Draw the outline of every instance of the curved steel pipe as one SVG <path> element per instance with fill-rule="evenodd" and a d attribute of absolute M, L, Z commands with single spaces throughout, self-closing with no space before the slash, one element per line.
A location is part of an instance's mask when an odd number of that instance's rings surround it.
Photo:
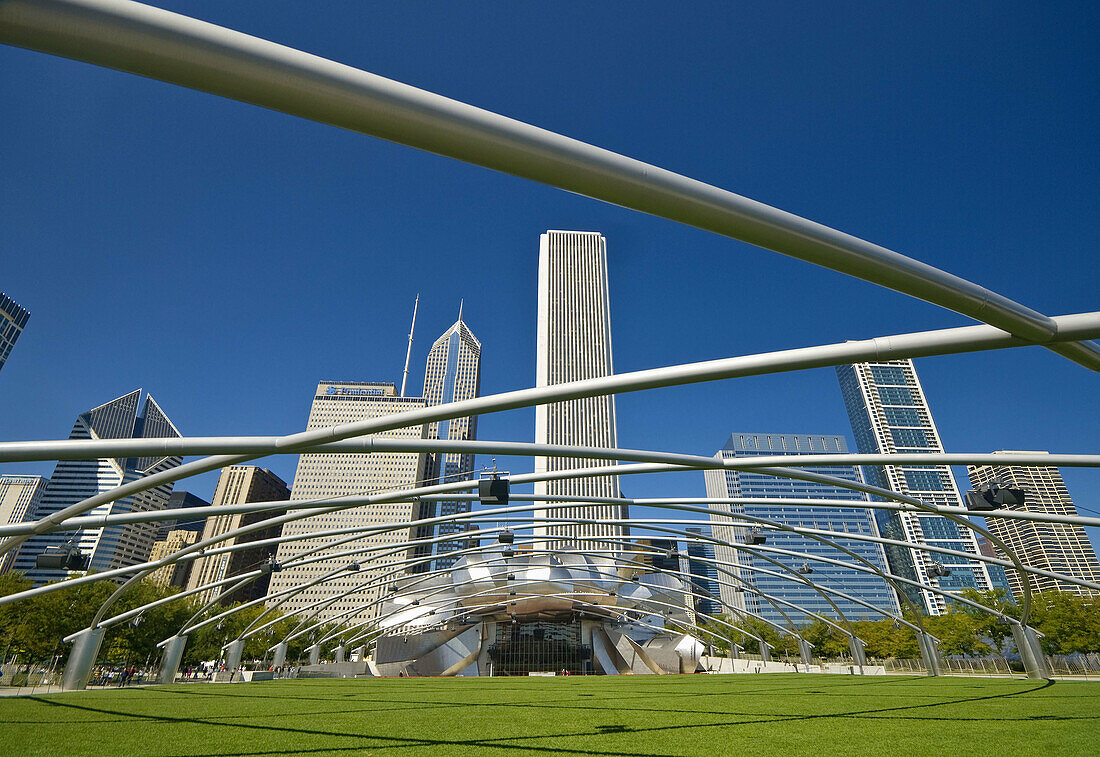
<path fill-rule="evenodd" d="M 1054 320 L 981 286 L 885 248 L 717 187 L 521 122 L 285 46 L 163 10 L 121 0 L 9 0 L 0 6 L 0 41 L 161 80 L 411 146 L 727 236 L 862 279 L 961 313 L 1035 343 L 1048 343 L 1058 334 Z M 1100 350 L 1090 343 L 1054 348 L 1057 352 L 1093 370 L 1100 369 Z"/>
<path fill-rule="evenodd" d="M 668 367 L 517 391 L 428 407 L 380 418 L 289 435 L 276 442 L 277 447 L 288 452 L 296 452 L 316 445 L 433 421 L 544 404 L 556 401 L 744 376 L 876 360 L 969 351 L 1023 345 L 1027 342 L 985 325 L 895 336 Z M 261 455 L 245 454 L 216 456 L 184 464 L 172 470 L 160 472 L 101 493 L 33 522 L 33 533 L 47 533 L 57 524 L 103 504 L 158 486 L 229 465 L 245 462 Z M 1058 317 L 1061 336 L 1078 335 L 1082 329 L 1091 335 L 1100 335 L 1100 313 Z M 27 534 L 0 540 L 0 555 L 25 541 Z"/>

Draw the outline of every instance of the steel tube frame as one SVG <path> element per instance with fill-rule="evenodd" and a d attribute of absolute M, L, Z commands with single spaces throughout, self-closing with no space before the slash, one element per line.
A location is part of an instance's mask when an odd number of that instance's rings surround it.
<path fill-rule="evenodd" d="M 544 404 L 556 401 L 744 376 L 885 359 L 970 351 L 1028 344 L 1023 340 L 990 326 L 972 326 L 960 328 L 880 338 L 661 368 L 511 392 L 434 406 L 375 419 L 298 433 L 283 437 L 275 444 L 284 452 L 297 452 L 315 445 L 428 422 Z M 34 522 L 34 533 L 45 533 L 64 520 L 125 496 L 229 465 L 245 462 L 261 455 L 241 454 L 215 456 L 184 464 L 174 469 L 154 474 L 84 500 Z M 1100 334 L 1100 312 L 1055 318 L 1062 336 L 1076 335 L 1084 325 L 1090 337 Z M 27 534 L 0 540 L 0 555 L 23 542 Z"/>
<path fill-rule="evenodd" d="M 995 564 L 1010 566 L 1010 562 L 984 556 L 977 556 L 927 545 L 912 545 L 907 542 L 900 542 L 893 540 L 887 540 L 880 537 L 873 537 L 845 533 L 821 531 L 814 533 L 815 530 L 798 527 L 787 529 L 808 536 L 825 536 L 833 538 L 851 538 L 895 544 L 949 554 L 970 560 L 976 559 Z M 497 510 L 480 512 L 475 514 L 460 514 L 456 516 L 445 516 L 431 520 L 435 521 L 463 519 L 467 518 L 472 519 L 479 517 L 498 515 L 503 512 L 512 513 L 533 509 L 532 506 L 503 508 Z M 665 505 L 668 509 L 683 510 L 713 514 L 719 513 L 729 518 L 729 514 L 707 508 L 701 508 L 686 506 Z M 339 532 L 345 532 L 351 530 L 357 532 L 352 538 L 360 538 L 365 529 L 340 529 Z M 404 528 L 410 525 L 406 523 L 393 526 L 381 530 L 391 530 Z M 757 522 L 769 524 L 766 520 L 746 517 L 749 522 Z M 1043 575 L 1049 573 L 1039 569 L 1029 568 L 1029 571 Z M 302 535 L 294 538 L 312 538 L 323 534 Z M 922 588 L 931 588 L 919 583 L 906 581 Z M 944 592 L 937 592 L 946 597 L 955 597 Z M 236 548 L 225 548 L 218 551 L 232 551 Z M 899 595 L 904 599 L 904 593 L 899 591 Z M 289 539 L 279 539 L 274 541 L 284 541 Z M 140 610 L 134 610 L 131 615 L 136 613 Z M 685 521 L 685 523 L 694 523 L 694 521 Z M 249 543 L 249 546 L 255 546 L 255 543 Z M 1054 577 L 1059 577 L 1055 574 L 1050 574 Z M 833 544 L 834 548 L 840 546 Z M 327 546 L 318 548 L 327 548 Z M 1071 577 L 1063 577 L 1068 579 Z M 987 610 L 990 608 L 982 608 Z"/>
<path fill-rule="evenodd" d="M 10 0 L 0 6 L 0 41 L 145 75 L 413 146 L 722 234 L 860 278 L 962 313 L 1009 333 L 1019 342 L 1039 343 L 1092 370 L 1100 370 L 1100 348 L 1090 342 L 1078 342 L 1059 322 L 963 279 L 852 236 L 703 183 L 538 128 L 302 52 L 162 10 L 118 0 Z M 32 524 L 30 534 L 51 531 L 68 517 L 138 491 L 251 458 L 223 455 L 191 463 L 80 502 Z M 1032 598 L 1028 572 L 1013 551 L 982 527 L 943 509 L 927 509 L 986 536 L 1009 556 L 1023 583 L 1022 622 L 1026 624 Z M 274 445 L 287 451 L 303 449 L 310 432 L 279 438 Z M 140 572 L 129 578 L 99 610 L 92 624 L 93 630 L 111 603 L 142 576 Z M 338 440 L 364 433 L 349 426 L 318 431 Z M 22 542 L 29 534 L 16 534 L 0 541 L 0 554 Z M 763 472 L 815 481 L 805 474 L 761 468 Z M 613 393 L 608 389 L 568 397 Z M 545 403 L 525 400 L 513 407 Z M 709 379 L 695 378 L 660 385 Z"/>
<path fill-rule="evenodd" d="M 971 282 L 885 248 L 717 187 L 521 122 L 285 46 L 163 10 L 121 0 L 9 0 L 0 7 L 0 42 L 142 75 L 411 146 L 727 236 L 862 279 L 961 313 L 1035 343 L 1049 343 L 1059 332 L 1053 319 Z M 1088 342 L 1075 345 L 1050 345 L 1056 352 L 1093 370 L 1100 369 L 1100 350 Z"/>
<path fill-rule="evenodd" d="M 877 574 L 889 583 L 892 583 L 892 579 L 899 578 L 883 571 L 873 564 L 847 549 L 827 539 L 810 535 L 809 538 L 814 538 L 847 554 L 868 566 L 863 568 L 839 561 L 831 561 L 835 564 L 847 566 Z M 414 564 L 418 562 L 429 562 L 433 558 L 431 556 L 424 558 L 415 558 L 399 563 L 388 566 L 390 570 L 371 583 L 355 587 L 342 593 L 338 598 L 365 590 L 376 584 L 384 582 L 386 576 L 400 570 L 403 565 L 407 564 Z M 706 541 L 727 546 L 736 549 L 747 549 L 742 545 L 728 542 L 712 537 L 708 537 L 701 539 L 690 537 L 673 529 L 657 527 L 651 525 L 648 530 L 656 530 L 675 535 L 679 538 L 683 538 L 689 541 Z M 863 605 L 876 612 L 895 619 L 899 619 L 907 625 L 911 625 L 902 618 L 882 609 L 861 601 L 842 592 L 835 590 L 830 587 L 818 586 L 815 581 L 812 585 L 819 591 L 823 590 L 828 591 L 842 597 L 856 602 Z M 408 542 L 404 544 L 394 545 L 386 545 L 377 549 L 385 549 L 381 556 L 385 556 L 397 552 L 405 551 L 410 546 L 419 542 Z M 332 559 L 338 557 L 349 557 L 374 550 L 369 547 L 365 549 L 352 550 L 332 555 L 325 556 L 325 559 Z M 424 540 L 434 542 L 456 540 L 463 540 L 469 537 L 470 533 L 465 533 L 459 534 L 451 535 L 430 540 Z M 773 525 L 783 530 L 795 530 L 795 529 L 763 519 L 755 518 L 750 521 L 767 525 Z M 705 560 L 713 563 L 721 571 L 743 582 L 743 580 L 736 574 L 724 569 L 722 566 L 727 565 L 717 560 Z M 656 519 L 651 519 L 649 524 L 660 523 L 669 523 L 692 524 L 697 521 L 675 521 Z M 584 521 L 577 519 L 562 520 L 550 521 L 556 523 L 591 523 L 596 522 L 590 520 Z M 783 603 L 789 604 L 802 612 L 829 622 L 828 620 L 792 603 Z M 739 566 L 737 567 L 743 567 L 761 571 L 780 577 L 784 577 L 761 568 L 753 566 Z M 479 548 L 457 551 L 451 554 L 459 554 L 467 552 L 474 552 L 483 551 L 488 548 Z M 973 602 L 973 606 L 995 614 L 1000 614 L 995 610 L 988 608 Z M 903 592 L 895 585 L 895 590 L 904 603 L 908 601 Z M 773 598 L 763 592 L 753 589 L 753 591 L 764 597 L 774 604 Z M 477 534 L 482 535 L 501 529 L 485 529 L 473 532 Z M 279 596 L 298 591 L 297 587 L 290 587 L 292 588 L 281 592 Z M 805 553 L 790 553 L 798 555 L 801 558 L 813 558 L 816 556 Z M 786 618 L 793 628 L 794 625 L 781 609 L 776 607 L 777 611 Z M 327 599 L 318 601 L 315 605 L 320 605 L 334 600 Z M 362 611 L 361 609 L 355 609 L 342 614 L 353 614 Z M 298 635 L 293 632 L 283 640 L 288 640 Z M 797 575 L 796 579 L 803 583 L 807 581 L 803 577 Z M 334 618 L 330 618 L 318 624 L 331 622 L 341 616 Z M 945 597 L 952 596 L 945 592 L 937 591 Z M 425 576 L 424 581 L 431 577 L 424 574 L 417 574 L 417 576 Z M 850 631 L 837 627 L 846 633 L 850 633 Z M 205 623 L 212 622 L 218 618 L 213 618 Z M 916 585 L 924 587 L 918 583 L 912 582 Z M 331 544 L 325 546 L 325 548 L 330 548 Z M 919 623 L 919 613 L 916 617 Z M 920 629 L 917 625 L 912 627 Z M 306 629 L 306 633 L 311 629 Z"/>
<path fill-rule="evenodd" d="M 385 566 L 388 570 L 373 580 L 347 590 L 333 598 L 320 599 L 316 604 L 322 604 L 364 591 L 384 583 L 389 576 L 402 572 L 407 566 L 419 563 L 432 561 L 436 556 L 421 556 L 394 563 L 390 563 Z M 390 554 L 406 551 L 410 546 L 420 543 L 414 541 L 396 545 L 386 545 L 376 548 L 368 548 L 348 551 L 334 555 L 326 555 L 324 559 L 331 559 L 335 557 L 350 557 L 379 549 L 383 550 L 379 557 L 384 557 Z M 208 624 L 265 600 L 261 599 L 233 608 L 221 614 L 193 626 L 185 625 L 177 634 L 191 632 Z M 485 535 L 491 532 L 503 530 L 504 529 L 489 529 L 472 532 L 465 532 L 431 540 L 435 542 L 454 540 L 465 540 L 473 533 L 480 535 Z M 319 622 L 318 625 L 331 623 L 345 615 L 355 614 L 363 611 L 364 607 L 369 607 L 379 602 L 385 601 L 388 597 L 380 597 L 377 601 L 358 607 L 334 617 Z M 789 605 L 802 612 L 818 617 L 827 623 L 832 623 L 828 619 L 809 612 L 797 605 L 777 598 L 773 598 L 763 592 L 757 592 L 774 603 L 776 601 Z M 296 594 L 308 587 L 304 584 L 299 586 L 291 587 L 275 595 L 271 595 L 263 599 L 282 598 Z M 448 555 L 469 554 L 475 554 L 481 552 L 486 552 L 493 549 L 494 545 L 453 551 Z M 423 582 L 447 570 L 414 574 L 415 583 Z M 271 625 L 294 615 L 309 608 L 302 608 L 302 610 L 294 612 L 256 628 L 254 632 L 258 632 Z M 763 617 L 747 611 L 731 607 L 730 610 L 746 613 L 761 620 L 770 625 L 775 625 Z M 624 558 L 603 555 L 616 562 L 625 561 L 628 565 L 632 564 Z M 552 521 L 561 524 L 574 524 L 579 521 L 567 520 Z M 293 631 L 282 640 L 287 641 L 299 635 Z M 780 608 L 776 606 L 777 611 L 784 616 L 793 627 L 795 626 Z M 375 569 L 369 566 L 361 569 L 356 572 L 365 572 Z M 249 634 L 247 628 L 238 638 L 244 638 Z M 777 631 L 788 632 L 776 625 Z M 336 573 L 327 577 L 326 579 L 340 575 Z M 589 540 L 600 541 L 598 538 Z"/>
<path fill-rule="evenodd" d="M 730 615 L 739 614 L 759 620 L 774 628 L 778 632 L 798 639 L 802 638 L 793 622 L 780 608 L 776 608 L 792 627 L 786 628 L 746 609 L 737 608 L 727 605 L 718 598 L 709 597 L 693 591 L 684 591 L 685 595 L 702 599 L 717 599 L 720 605 L 727 609 Z M 817 619 L 849 636 L 854 636 L 854 631 L 850 628 L 845 628 L 828 618 L 803 608 L 795 603 L 775 597 L 771 597 L 763 592 L 753 589 L 751 590 L 769 599 L 769 601 L 778 602 L 791 607 L 806 615 Z M 518 595 L 516 601 L 521 599 L 548 596 L 558 597 L 575 596 L 587 596 L 593 592 L 578 589 L 574 592 L 549 595 L 536 594 Z M 501 587 L 495 587 L 475 594 L 459 597 L 438 607 L 447 607 L 456 602 L 460 602 L 483 594 L 488 595 L 501 592 Z M 407 609 L 407 605 L 387 615 L 374 617 L 361 622 L 357 626 L 381 623 Z M 380 598 L 364 604 L 354 609 L 356 613 L 366 611 L 386 601 L 392 601 L 393 596 Z M 453 586 L 445 586 L 436 589 L 426 595 L 417 595 L 417 599 L 422 602 L 433 595 L 454 590 Z M 743 634 L 759 640 L 759 637 L 744 629 L 726 622 L 721 623 Z M 630 579 L 608 577 L 602 580 L 614 582 L 620 585 L 634 585 Z M 690 574 L 679 571 L 660 570 L 655 572 L 666 575 L 686 576 L 690 578 Z M 341 629 L 333 632 L 320 642 L 335 638 L 348 631 Z M 780 578 L 785 578 L 785 576 L 766 569 L 755 568 L 760 572 Z M 570 550 L 568 554 L 590 554 L 597 555 L 601 553 L 578 550 Z M 524 581 L 517 584 L 509 583 L 507 587 L 512 588 L 518 585 L 537 583 L 537 581 Z M 685 611 L 689 608 L 659 602 L 662 606 L 675 607 Z M 637 608 L 614 607 L 625 612 L 638 611 Z M 500 601 L 483 605 L 476 606 L 483 608 L 501 604 Z M 380 631 L 394 631 L 396 627 L 380 629 Z M 655 600 L 631 600 L 641 602 L 649 602 Z M 692 624 L 697 630 L 702 628 L 696 624 Z M 543 551 L 543 553 L 553 554 L 553 551 Z M 630 561 L 624 558 L 623 561 L 629 565 Z M 739 566 L 746 568 L 753 569 L 752 566 Z M 727 585 L 732 585 L 727 582 L 718 581 Z M 530 554 L 540 554 L 537 550 Z M 693 586 L 692 582 L 688 581 L 688 586 Z M 463 606 L 464 611 L 470 606 Z M 498 558 L 503 561 L 509 558 Z M 591 541 L 601 541 L 595 538 Z M 658 551 L 651 554 L 660 554 Z M 845 623 L 849 622 L 844 618 Z"/>
<path fill-rule="evenodd" d="M 554 477 L 578 477 L 604 474 L 613 469 L 620 474 L 658 469 L 722 468 L 731 467 L 729 462 L 696 456 L 669 455 L 665 458 L 676 460 L 675 464 L 616 466 L 609 468 L 582 469 L 549 474 L 529 474 L 513 477 L 513 481 L 545 480 Z M 905 503 L 926 511 L 940 513 L 936 508 L 926 505 L 919 500 L 876 487 L 827 476 L 782 468 L 755 466 L 755 470 L 781 476 L 824 483 L 873 494 Z M 1024 579 L 1023 618 L 1027 616 L 1030 605 L 1030 586 L 1021 563 L 1011 550 L 990 533 L 967 519 L 949 514 L 943 515 L 965 527 L 983 534 L 1013 559 L 1013 565 Z M 221 540 L 279 523 L 283 523 L 305 517 L 313 513 L 288 513 L 228 532 L 220 536 Z M 333 510 L 360 504 L 362 498 L 344 497 L 318 501 L 307 501 L 307 504 L 344 503 L 343 505 L 331 505 Z M 213 542 L 207 540 L 185 548 L 179 554 L 192 553 Z M 438 486 L 434 490 L 459 490 L 470 487 L 457 483 Z M 392 501 L 395 494 L 369 496 L 366 501 Z M 403 493 L 407 496 L 430 492 L 433 487 Z M 647 457 L 652 459 L 665 454 L 646 452 Z M 25 592 L 10 597 L 9 601 L 29 594 Z M 102 578 L 118 571 L 97 574 Z M 571 449 L 565 447 L 554 451 L 560 453 Z M 37 592 L 41 589 L 33 589 L 28 592 Z M 0 605 L 6 601 L 0 597 Z M 580 448 L 584 452 L 590 448 Z"/>

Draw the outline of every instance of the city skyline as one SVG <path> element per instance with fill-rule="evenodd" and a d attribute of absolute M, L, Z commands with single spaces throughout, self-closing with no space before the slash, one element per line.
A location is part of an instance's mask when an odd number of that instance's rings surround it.
<path fill-rule="evenodd" d="M 20 146 L 0 180 L 0 247 L 16 253 L 2 283 L 21 298 L 14 333 L 0 318 L 0 361 L 20 337 L 14 382 L 0 375 L 0 428 L 19 440 L 55 421 L 58 402 L 81 406 L 68 440 L 5 443 L 4 459 L 58 460 L 48 480 L 34 484 L 38 463 L 0 466 L 1 508 L 25 522 L 2 528 L 17 571 L 0 600 L 16 653 L 51 658 L 47 669 L 26 661 L 19 683 L 94 687 L 98 659 L 140 661 L 165 685 L 198 659 L 214 683 L 289 677 L 715 673 L 991 674 L 1045 681 L 1080 675 L 1100 596 L 1099 517 L 1078 517 L 1063 475 L 1086 482 L 1082 513 L 1098 515 L 1100 316 L 1091 279 L 1100 109 L 1092 79 L 1100 54 L 1087 30 L 1100 9 L 1004 7 L 768 8 L 687 14 L 655 3 L 566 9 L 371 8 L 339 3 L 321 14 L 275 0 L 264 15 L 198 0 L 155 7 L 118 0 L 28 0 L 0 8 L 0 40 L 39 53 L 33 63 L 0 49 L 0 93 L 15 105 L 5 136 Z M 458 320 L 426 352 L 421 398 L 406 394 L 421 293 L 432 320 L 458 298 Z M 219 475 L 202 533 L 170 528 L 194 515 L 195 495 L 171 497 L 177 479 L 200 491 Z M 701 618 L 677 573 L 684 567 L 731 618 Z M 201 604 L 216 579 L 254 600 L 223 613 Z M 158 386 L 187 437 L 142 388 L 92 408 L 109 386 Z M 392 332 L 416 292 L 407 344 Z M 468 560 L 429 542 L 449 529 Z M 814 430 L 813 434 L 728 431 L 748 428 Z M 457 522 L 423 525 L 442 509 Z M 151 584 L 197 587 L 179 595 Z"/>
<path fill-rule="evenodd" d="M 151 386 L 191 434 L 272 434 L 303 428 L 301 398 L 322 375 L 398 377 L 412 293 L 425 291 L 424 318 L 453 319 L 452 291 L 486 292 L 465 304 L 487 348 L 485 394 L 528 386 L 534 362 L 531 236 L 548 227 L 600 229 L 611 238 L 617 370 L 968 323 L 950 313 L 746 246 L 446 161 L 194 93 L 20 50 L 4 48 L 1 87 L 14 108 L 7 128 L 20 145 L 5 180 L 4 244 L 14 252 L 3 288 L 35 314 L 0 379 L 0 425 L 7 440 L 63 438 L 76 413 L 138 382 Z M 796 56 L 776 56 L 731 26 L 665 17 L 670 32 L 696 41 L 674 55 L 641 22 L 608 8 L 592 10 L 575 56 L 536 64 L 517 54 L 519 70 L 501 79 L 497 53 L 516 52 L 499 19 L 470 20 L 447 10 L 447 21 L 467 34 L 440 40 L 440 54 L 462 63 L 444 68 L 395 43 L 423 23 L 414 12 L 378 11 L 369 19 L 394 32 L 391 41 L 342 9 L 308 29 L 287 27 L 280 13 L 199 4 L 184 10 L 247 31 L 263 23 L 275 38 L 687 172 L 894 247 L 1053 313 L 1096 308 L 1089 277 L 1062 273 L 1088 269 L 1096 220 L 1074 211 L 1096 191 L 1076 167 L 1093 162 L 1091 84 L 1083 74 L 1098 53 L 1058 9 L 1042 11 L 1037 24 L 987 27 L 980 8 L 948 10 L 953 29 L 986 29 L 978 42 L 941 34 L 944 20 L 912 10 L 843 10 L 820 20 L 835 36 L 821 38 L 776 23 Z M 1097 447 L 1095 375 L 1036 349 L 918 360 L 946 449 L 965 452 L 1009 448 L 1088 453 Z M 618 434 L 624 446 L 711 454 L 732 427 L 843 430 L 847 427 L 827 371 L 617 397 Z M 701 474 L 630 478 L 632 494 L 672 497 L 702 491 Z M 532 411 L 485 416 L 480 433 L 484 439 L 529 439 Z M 160 328 L 155 339 L 129 340 L 118 358 L 97 346 L 137 314 Z M 1095 470 L 1064 471 L 1083 513 L 1094 514 L 1100 481 Z M 531 9 L 536 46 L 562 34 L 564 21 Z M 868 24 L 902 28 L 911 44 L 899 49 L 865 33 Z M 677 97 L 633 84 L 640 70 L 677 82 Z M 955 60 L 958 78 L 931 75 L 926 56 Z M 703 81 L 691 73 L 709 59 L 738 63 Z M 296 460 L 285 456 L 263 462 L 290 481 Z M 17 464 L 0 472 L 49 475 L 50 464 Z M 216 474 L 180 484 L 208 497 Z M 359 255 L 370 263 L 331 275 L 333 264 Z M 289 365 L 272 359 L 286 344 L 305 357 Z M 94 169 L 101 192 L 71 192 Z M 193 268 L 163 275 L 172 256 L 193 260 Z M 1055 23 L 1069 31 L 1052 47 L 1041 31 Z M 736 330 L 721 329 L 729 301 L 736 304 Z M 644 57 L 618 38 L 650 40 Z M 836 82 L 858 82 L 859 99 L 846 97 Z M 1014 53 L 1023 46 L 1043 64 L 1036 68 Z M 529 460 L 506 461 L 511 471 L 530 469 Z M 808 63 L 831 59 L 831 74 Z M 272 153 L 284 156 L 287 167 L 269 165 Z M 1057 258 L 1040 254 L 1056 238 Z M 914 116 L 913 103 L 936 103 Z M 243 345 L 240 330 L 261 336 Z M 737 96 L 714 98 L 716 86 Z M 204 307 L 188 304 L 201 290 Z"/>

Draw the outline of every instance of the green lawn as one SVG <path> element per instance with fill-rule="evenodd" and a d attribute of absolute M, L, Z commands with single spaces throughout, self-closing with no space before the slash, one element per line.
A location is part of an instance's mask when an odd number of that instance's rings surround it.
<path fill-rule="evenodd" d="M 767 675 L 315 680 L 262 682 L 247 684 L 196 684 L 0 699 L 0 753 L 11 755 L 185 756 L 190 755 L 512 755 L 523 753 L 590 755 L 892 755 L 1100 755 L 1100 683 L 952 678 L 879 677 L 773 674 Z"/>

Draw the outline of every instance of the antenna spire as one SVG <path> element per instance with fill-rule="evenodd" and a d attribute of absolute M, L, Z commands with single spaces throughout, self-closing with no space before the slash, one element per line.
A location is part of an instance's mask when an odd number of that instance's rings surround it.
<path fill-rule="evenodd" d="M 406 387 L 409 369 L 415 324 L 418 307 L 419 297 L 419 292 L 416 297 L 410 330 L 408 337 L 408 344 L 400 394 L 401 398 L 405 396 Z"/>
<path fill-rule="evenodd" d="M 462 315 L 463 309 L 464 299 L 460 299 L 460 305 L 458 317 L 458 321 L 461 322 L 462 320 Z"/>

